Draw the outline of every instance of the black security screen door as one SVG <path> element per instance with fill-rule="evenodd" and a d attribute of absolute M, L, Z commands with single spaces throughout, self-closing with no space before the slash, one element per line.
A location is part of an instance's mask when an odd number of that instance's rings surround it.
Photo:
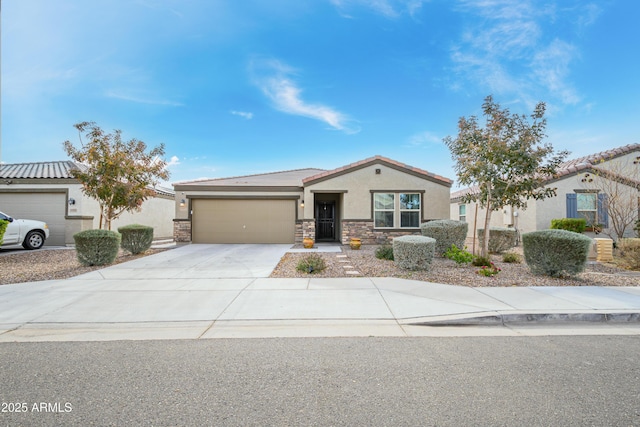
<path fill-rule="evenodd" d="M 335 201 L 318 201 L 315 206 L 316 210 L 315 214 L 316 220 L 316 240 L 335 240 Z"/>

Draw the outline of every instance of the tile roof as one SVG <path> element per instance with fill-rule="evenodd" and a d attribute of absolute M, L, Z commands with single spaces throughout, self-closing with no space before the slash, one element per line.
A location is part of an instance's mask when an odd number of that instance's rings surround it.
<path fill-rule="evenodd" d="M 460 199 L 460 198 L 469 194 L 471 194 L 479 192 L 479 187 L 477 186 L 471 186 L 473 187 L 469 187 L 462 189 L 461 189 L 455 192 L 451 193 L 450 198 L 452 200 Z"/>
<path fill-rule="evenodd" d="M 630 144 L 624 146 L 596 153 L 567 161 L 559 165 L 557 173 L 554 177 L 547 180 L 549 182 L 584 171 L 594 171 L 609 175 L 613 179 L 620 181 L 625 181 L 632 185 L 640 186 L 640 184 L 628 178 L 619 176 L 597 166 L 598 163 L 604 160 L 609 160 L 636 151 L 640 151 L 640 144 Z M 462 189 L 451 194 L 451 200 L 456 200 L 468 194 L 473 193 L 478 191 L 478 186 L 471 187 Z"/>
<path fill-rule="evenodd" d="M 305 184 L 329 178 L 335 175 L 341 174 L 357 168 L 364 167 L 376 163 L 383 163 L 393 168 L 398 169 L 421 176 L 425 177 L 432 180 L 439 181 L 444 184 L 450 186 L 453 182 L 452 180 L 412 166 L 407 165 L 379 155 L 375 156 L 328 171 L 324 171 L 316 175 L 310 176 L 302 180 Z"/>
<path fill-rule="evenodd" d="M 36 162 L 26 163 L 0 164 L 0 179 L 75 179 L 71 171 L 77 169 L 85 170 L 87 166 L 71 161 L 53 161 L 49 162 Z M 173 197 L 175 193 L 171 188 L 157 186 L 153 189 L 159 194 Z"/>
<path fill-rule="evenodd" d="M 175 196 L 175 191 L 172 189 L 166 187 L 160 186 L 156 186 L 152 188 L 160 195 L 168 196 L 172 197 Z"/>
<path fill-rule="evenodd" d="M 209 186 L 218 187 L 264 187 L 271 186 L 302 187 L 304 178 L 315 175 L 324 171 L 323 169 L 309 168 L 304 169 L 300 169 L 276 172 L 257 174 L 225 178 L 207 179 L 203 179 L 191 181 L 183 181 L 174 183 L 174 188 L 178 188 L 182 186 L 200 186 L 205 187 Z"/>
<path fill-rule="evenodd" d="M 573 168 L 583 168 L 582 164 L 587 164 L 594 165 L 601 161 L 610 159 L 636 151 L 640 151 L 640 144 L 630 144 L 624 146 L 604 151 L 578 158 L 570 160 L 561 164 L 558 170 L 573 170 Z"/>
<path fill-rule="evenodd" d="M 79 167 L 72 161 L 53 161 L 51 162 L 17 163 L 13 164 L 0 164 L 0 179 L 18 179 L 22 178 L 51 179 L 63 179 L 74 178 L 70 171 Z"/>

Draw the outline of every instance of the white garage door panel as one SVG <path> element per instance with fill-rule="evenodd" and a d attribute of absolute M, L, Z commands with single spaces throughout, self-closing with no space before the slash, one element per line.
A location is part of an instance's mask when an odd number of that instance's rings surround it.
<path fill-rule="evenodd" d="M 18 219 L 29 219 L 43 221 L 47 223 L 50 231 L 50 235 L 44 245 L 65 245 L 65 213 L 66 193 L 0 193 L 0 210 L 6 214 Z"/>
<path fill-rule="evenodd" d="M 293 243 L 295 238 L 295 211 L 296 205 L 294 200 L 281 200 L 265 199 L 247 200 L 225 199 L 194 199 L 192 203 L 193 214 L 192 221 L 192 239 L 194 243 Z"/>

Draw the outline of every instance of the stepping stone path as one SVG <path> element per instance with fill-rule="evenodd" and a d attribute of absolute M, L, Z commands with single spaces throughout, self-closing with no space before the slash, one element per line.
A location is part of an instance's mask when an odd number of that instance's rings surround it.
<path fill-rule="evenodd" d="M 338 257 L 338 262 L 347 264 L 342 266 L 345 268 L 345 274 L 351 276 L 359 276 L 362 274 L 361 273 L 355 270 L 353 266 L 349 265 L 348 266 L 349 261 L 346 255 L 336 255 L 337 259 Z"/>

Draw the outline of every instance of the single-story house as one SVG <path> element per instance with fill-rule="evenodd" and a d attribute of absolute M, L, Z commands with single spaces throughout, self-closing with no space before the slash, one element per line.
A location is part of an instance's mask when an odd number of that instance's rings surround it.
<path fill-rule="evenodd" d="M 614 236 L 613 221 L 609 214 L 608 206 L 612 203 L 619 207 L 624 206 L 625 213 L 633 216 L 630 227 L 625 228 L 625 236 L 633 236 L 633 223 L 638 217 L 638 200 L 640 185 L 640 144 L 632 144 L 563 162 L 559 169 L 556 177 L 548 179 L 545 186 L 556 189 L 556 196 L 542 200 L 528 200 L 526 209 L 519 210 L 506 206 L 492 214 L 491 227 L 512 227 L 523 233 L 550 228 L 552 219 L 569 218 L 586 218 L 590 237 L 596 237 L 594 231 L 602 231 L 604 235 Z M 477 203 L 464 203 L 461 197 L 475 190 L 471 187 L 451 193 L 450 219 L 467 221 L 469 225 L 469 238 L 473 237 L 476 229 L 484 227 L 485 210 L 479 207 Z"/>
<path fill-rule="evenodd" d="M 13 217 L 45 221 L 51 231 L 45 245 L 74 245 L 73 235 L 80 231 L 99 228 L 100 211 L 98 201 L 83 194 L 80 182 L 72 176 L 71 170 L 81 167 L 72 161 L 54 161 L 50 162 L 0 164 L 0 211 Z M 127 224 L 138 223 L 154 227 L 154 236 L 160 238 L 171 238 L 173 231 L 174 197 L 173 190 L 165 188 L 156 188 L 156 196 L 144 202 L 140 212 L 126 212 L 112 223 L 112 230 Z"/>
<path fill-rule="evenodd" d="M 300 243 L 304 237 L 310 237 L 317 241 L 333 241 L 345 244 L 353 237 L 361 238 L 364 244 L 382 243 L 395 236 L 420 233 L 419 225 L 427 220 L 449 218 L 448 205 L 452 180 L 381 156 L 376 156 L 332 170 L 309 168 L 228 178 L 198 180 L 175 183 L 175 206 L 174 237 L 175 241 L 201 243 Z"/>

